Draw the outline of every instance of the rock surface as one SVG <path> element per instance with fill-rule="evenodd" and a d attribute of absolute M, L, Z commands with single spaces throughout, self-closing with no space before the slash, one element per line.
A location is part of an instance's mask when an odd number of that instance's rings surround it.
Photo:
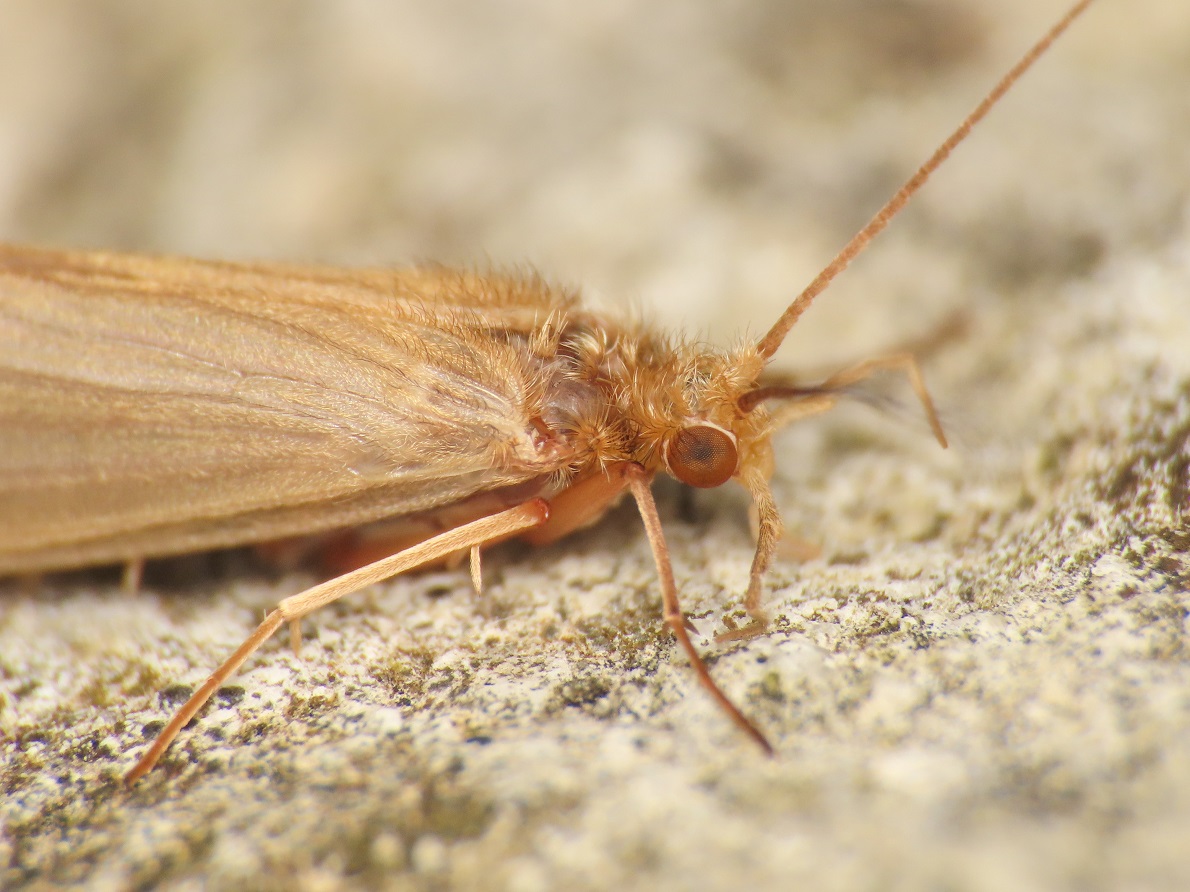
<path fill-rule="evenodd" d="M 303 660 L 270 643 L 180 738 L 160 769 L 130 792 L 118 780 L 186 692 L 237 645 L 265 609 L 310 580 L 189 564 L 125 597 L 110 576 L 83 574 L 0 591 L 0 887 L 122 889 L 765 889 L 1190 889 L 1190 594 L 1190 91 L 1190 6 L 1178 0 L 1100 3 L 1012 94 L 894 226 L 802 320 L 780 357 L 781 368 L 821 370 L 915 341 L 959 313 L 966 330 L 926 351 L 926 373 L 955 445 L 939 451 L 901 382 L 890 381 L 888 412 L 852 407 L 802 424 L 781 437 L 775 485 L 791 537 L 820 550 L 813 560 L 782 560 L 771 573 L 772 634 L 728 647 L 709 640 L 737 610 L 752 549 L 741 495 L 658 489 L 679 583 L 715 678 L 771 736 L 779 755 L 763 759 L 704 696 L 662 625 L 651 557 L 630 505 L 599 527 L 542 551 L 510 548 L 487 557 L 489 617 L 474 604 L 464 573 L 430 573 L 381 585 L 307 620 Z M 7 240 L 217 256 L 355 262 L 529 263 L 609 307 L 636 305 L 660 325 L 727 343 L 732 332 L 759 333 L 1054 16 L 1061 3 L 826 0 L 745 4 L 556 3 L 198 4 L 11 0 L 0 6 L 0 235 Z"/>

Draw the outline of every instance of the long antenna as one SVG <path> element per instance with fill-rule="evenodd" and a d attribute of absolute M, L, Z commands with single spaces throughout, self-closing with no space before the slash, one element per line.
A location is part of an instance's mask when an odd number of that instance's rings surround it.
<path fill-rule="evenodd" d="M 1079 0 L 1008 72 L 932 155 L 845 246 L 788 307 L 769 331 L 757 344 L 758 351 L 766 359 L 772 357 L 801 315 L 814 300 L 887 225 L 973 128 L 1034 63 L 1090 4 L 1093 0 Z"/>

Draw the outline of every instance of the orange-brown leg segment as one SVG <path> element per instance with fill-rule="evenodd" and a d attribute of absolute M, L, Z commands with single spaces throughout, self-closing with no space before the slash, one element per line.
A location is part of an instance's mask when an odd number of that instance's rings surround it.
<path fill-rule="evenodd" d="M 413 515 L 378 521 L 362 526 L 321 536 L 295 539 L 266 545 L 266 557 L 272 552 L 290 565 L 315 556 L 318 566 L 329 575 L 338 576 L 400 552 L 446 531 L 519 505 L 539 495 L 545 484 L 545 480 L 536 480 L 509 490 L 478 493 L 459 502 Z M 464 549 L 444 556 L 434 563 L 449 568 L 460 565 L 468 558 L 468 550 Z"/>
<path fill-rule="evenodd" d="M 915 353 L 903 352 L 866 360 L 844 369 L 825 380 L 820 386 L 823 391 L 840 390 L 866 379 L 878 372 L 888 370 L 902 371 L 908 378 L 924 409 L 933 433 L 942 447 L 946 448 L 948 443 L 932 399 L 925 384 L 924 378 Z"/>
<path fill-rule="evenodd" d="M 806 393 L 776 406 L 771 410 L 774 427 L 780 427 L 796 420 L 825 412 L 834 407 L 846 388 L 884 370 L 899 370 L 906 374 L 923 406 L 932 429 L 940 444 L 945 448 L 947 441 L 915 355 L 906 351 L 860 362 L 833 375 Z M 747 627 L 737 628 L 730 624 L 728 631 L 717 636 L 718 641 L 731 641 L 751 638 L 764 632 L 767 627 L 767 617 L 761 605 L 763 578 L 780 537 L 780 520 L 767 480 L 767 471 L 752 470 L 740 479 L 752 496 L 758 542 L 745 599 L 745 607 L 754 620 Z"/>
<path fill-rule="evenodd" d="M 126 594 L 135 594 L 139 592 L 143 581 L 145 563 L 144 559 L 130 559 L 123 564 L 121 575 L 121 589 Z"/>
<path fill-rule="evenodd" d="M 617 463 L 607 468 L 605 472 L 597 473 L 570 486 L 550 499 L 551 515 L 547 523 L 526 533 L 522 538 L 534 545 L 546 545 L 598 521 L 615 504 L 629 485 L 629 476 L 641 467 L 631 463 Z M 684 623 L 689 631 L 697 631 L 691 622 L 683 616 Z"/>
<path fill-rule="evenodd" d="M 480 545 L 476 544 L 471 547 L 469 554 L 469 563 L 470 575 L 474 592 L 477 598 L 482 598 L 483 594 L 482 561 Z"/>
<path fill-rule="evenodd" d="M 220 686 L 266 641 L 286 622 L 291 623 L 291 631 L 302 617 L 346 595 L 403 572 L 440 559 L 445 555 L 496 540 L 503 539 L 546 522 L 551 511 L 545 500 L 538 498 L 501 512 L 446 531 L 406 550 L 311 588 L 302 593 L 282 600 L 260 625 L 187 701 L 125 778 L 126 783 L 132 784 L 152 769 L 176 736 Z"/>
<path fill-rule="evenodd" d="M 653 553 L 662 589 L 664 617 L 687 656 L 701 684 L 737 726 L 749 736 L 770 756 L 774 752 L 770 743 L 756 727 L 721 690 L 715 683 L 689 637 L 686 618 L 681 612 L 676 585 L 660 520 L 650 488 L 651 478 L 643 468 L 634 464 L 623 465 L 627 484 L 636 500 Z"/>
<path fill-rule="evenodd" d="M 739 480 L 751 495 L 756 521 L 756 549 L 752 563 L 748 588 L 745 594 L 744 606 L 753 621 L 741 629 L 725 619 L 729 630 L 716 636 L 718 642 L 745 640 L 762 634 L 768 629 L 768 617 L 762 606 L 763 583 L 766 572 L 783 534 L 783 527 L 777 506 L 768 483 L 769 468 L 760 466 L 744 468 Z"/>

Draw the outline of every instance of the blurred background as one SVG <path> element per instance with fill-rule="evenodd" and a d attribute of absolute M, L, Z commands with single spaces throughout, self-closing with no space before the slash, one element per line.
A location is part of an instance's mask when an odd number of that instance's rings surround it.
<path fill-rule="evenodd" d="M 236 258 L 267 258 L 342 263 L 528 264 L 616 304 L 638 304 L 663 322 L 721 338 L 744 327 L 760 331 L 1064 7 L 1060 2 L 937 0 L 665 3 L 443 2 L 261 2 L 161 3 L 133 0 L 0 0 L 0 237 L 8 240 Z M 1160 237 L 1182 213 L 1187 187 L 1179 124 L 1188 114 L 1190 6 L 1177 0 L 1100 3 L 978 133 L 884 241 L 816 310 L 790 347 L 813 360 L 839 331 L 847 359 L 956 308 L 1018 292 L 1033 279 L 1087 271 L 1115 239 Z"/>

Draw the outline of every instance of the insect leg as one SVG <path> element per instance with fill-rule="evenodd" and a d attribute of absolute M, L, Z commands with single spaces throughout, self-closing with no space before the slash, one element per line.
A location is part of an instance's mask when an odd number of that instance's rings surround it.
<path fill-rule="evenodd" d="M 847 388 L 883 370 L 900 370 L 906 374 L 923 406 L 934 434 L 945 449 L 947 442 L 933 402 L 926 387 L 919 363 L 914 353 L 905 351 L 863 361 L 844 369 L 811 388 L 775 386 L 754 391 L 769 398 L 783 396 L 788 399 L 771 411 L 774 427 L 780 427 L 798 419 L 822 413 L 832 408 Z M 747 639 L 763 633 L 767 627 L 767 617 L 761 605 L 762 583 L 769 561 L 776 548 L 779 531 L 765 531 L 764 517 L 778 520 L 766 476 L 755 472 L 740 479 L 753 497 L 754 531 L 758 533 L 758 544 L 744 605 L 754 621 L 746 627 L 737 628 L 728 621 L 728 631 L 717 636 L 719 642 Z"/>
<path fill-rule="evenodd" d="M 343 596 L 456 551 L 502 538 L 544 523 L 549 517 L 549 505 L 539 497 L 501 512 L 446 531 L 406 550 L 282 600 L 257 628 L 187 701 L 125 778 L 126 783 L 132 784 L 152 769 L 176 736 L 217 689 L 266 641 L 286 622 L 293 622 Z"/>
<path fill-rule="evenodd" d="M 782 428 L 793 422 L 829 411 L 837 404 L 839 398 L 837 393 L 822 392 L 791 400 L 783 401 L 770 411 L 774 428 Z"/>
<path fill-rule="evenodd" d="M 736 725 L 747 734 L 769 755 L 773 755 L 773 748 L 765 737 L 722 691 L 713 680 L 690 638 L 686 626 L 686 619 L 681 611 L 675 582 L 661 523 L 650 488 L 651 478 L 640 465 L 625 464 L 623 473 L 637 503 L 653 553 L 662 589 L 664 617 L 687 656 L 700 682 Z"/>
<path fill-rule="evenodd" d="M 477 598 L 482 598 L 483 592 L 482 567 L 481 549 L 480 545 L 476 544 L 471 547 L 469 554 L 469 566 L 471 579 L 474 591 Z"/>
<path fill-rule="evenodd" d="M 880 371 L 887 370 L 899 370 L 906 374 L 925 411 L 928 421 L 935 436 L 942 447 L 946 448 L 948 443 L 932 399 L 927 389 L 921 369 L 915 354 L 910 352 L 902 352 L 874 358 L 860 362 L 833 375 L 821 384 L 823 391 L 840 390 L 865 379 Z"/>
<path fill-rule="evenodd" d="M 121 575 L 121 590 L 127 594 L 136 594 L 140 589 L 142 584 L 145 564 L 145 559 L 128 559 L 123 565 Z"/>

